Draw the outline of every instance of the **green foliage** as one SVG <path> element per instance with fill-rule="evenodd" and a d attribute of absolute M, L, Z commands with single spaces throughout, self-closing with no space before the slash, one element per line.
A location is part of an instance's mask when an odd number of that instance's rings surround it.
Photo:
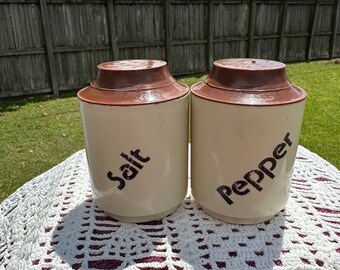
<path fill-rule="evenodd" d="M 77 98 L 72 94 L 57 99 L 46 97 L 36 97 L 17 100 L 1 101 L 0 106 L 0 202 L 22 185 L 28 181 L 59 163 L 78 150 L 84 148 L 84 144 Z M 290 64 L 286 66 L 291 82 L 307 90 L 308 95 L 301 137 L 300 144 L 321 156 L 340 169 L 339 147 L 340 121 L 339 101 L 340 97 L 340 65 L 324 61 L 319 62 Z M 204 75 L 180 78 L 179 81 L 190 86 L 194 83 L 203 79 Z"/>

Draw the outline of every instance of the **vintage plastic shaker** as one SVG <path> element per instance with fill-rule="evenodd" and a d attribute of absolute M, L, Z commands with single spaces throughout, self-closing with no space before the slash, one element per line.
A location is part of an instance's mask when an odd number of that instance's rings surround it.
<path fill-rule="evenodd" d="M 185 197 L 187 190 L 187 160 L 188 138 L 188 98 L 189 90 L 187 86 L 177 83 L 170 74 L 165 61 L 156 60 L 123 60 L 104 63 L 99 65 L 96 79 L 87 87 L 78 92 L 88 162 L 94 201 L 99 207 L 118 220 L 129 222 L 144 222 L 160 218 L 172 212 Z"/>
<path fill-rule="evenodd" d="M 306 95 L 305 91 L 294 85 L 288 80 L 284 64 L 275 61 L 256 59 L 224 59 L 215 61 L 211 72 L 205 80 L 192 86 L 192 125 L 191 132 L 192 146 L 191 159 L 192 194 L 201 207 L 209 214 L 217 218 L 231 223 L 248 224 L 261 222 L 269 219 L 285 207 L 288 199 L 293 167 L 299 139 L 303 116 Z"/>

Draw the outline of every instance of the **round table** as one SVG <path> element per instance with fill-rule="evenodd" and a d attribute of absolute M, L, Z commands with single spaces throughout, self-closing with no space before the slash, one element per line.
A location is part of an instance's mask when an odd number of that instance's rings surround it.
<path fill-rule="evenodd" d="M 290 197 L 286 208 L 269 221 L 254 225 L 238 225 L 226 223 L 213 218 L 203 212 L 190 195 L 190 191 L 179 207 L 171 214 L 164 218 L 149 223 L 132 224 L 120 222 L 108 216 L 93 204 L 85 151 L 81 150 L 58 165 L 27 183 L 0 204 L 0 269 L 172 269 L 340 269 L 340 173 L 335 167 L 317 155 L 299 145 L 294 170 Z"/>

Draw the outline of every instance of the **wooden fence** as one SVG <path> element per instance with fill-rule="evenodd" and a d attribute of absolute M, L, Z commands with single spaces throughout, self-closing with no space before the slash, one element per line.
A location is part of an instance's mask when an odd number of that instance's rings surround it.
<path fill-rule="evenodd" d="M 57 96 L 60 91 L 80 88 L 89 83 L 95 76 L 97 64 L 115 59 L 149 58 L 166 60 L 173 75 L 181 75 L 207 72 L 215 59 L 234 57 L 247 57 L 277 59 L 284 62 L 334 58 L 340 56 L 340 0 L 307 0 L 303 1 L 287 0 L 237 0 L 213 1 L 163 0 L 139 0 L 135 1 L 101 0 L 90 1 L 84 0 L 30 0 L 22 1 L 0 0 L 0 98 L 41 93 L 52 93 Z"/>

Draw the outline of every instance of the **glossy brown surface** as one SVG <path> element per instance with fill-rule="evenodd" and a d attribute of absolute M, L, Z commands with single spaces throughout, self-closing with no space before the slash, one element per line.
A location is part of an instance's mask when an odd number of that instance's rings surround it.
<path fill-rule="evenodd" d="M 276 61 L 259 59 L 241 58 L 239 59 L 223 59 L 215 61 L 212 70 L 206 79 L 202 82 L 197 83 L 192 86 L 191 90 L 194 95 L 206 99 L 217 102 L 240 105 L 255 105 L 262 106 L 287 104 L 300 101 L 306 98 L 307 94 L 303 89 L 295 86 L 288 80 L 284 64 Z"/>
<path fill-rule="evenodd" d="M 86 102 L 105 105 L 137 105 L 157 103 L 167 101 L 178 98 L 187 94 L 189 90 L 187 86 L 177 83 L 170 73 L 165 62 L 160 60 L 147 60 L 138 59 L 134 60 L 125 60 L 102 63 L 98 66 L 98 70 L 96 78 L 89 86 L 83 89 L 78 92 L 78 98 Z"/>

